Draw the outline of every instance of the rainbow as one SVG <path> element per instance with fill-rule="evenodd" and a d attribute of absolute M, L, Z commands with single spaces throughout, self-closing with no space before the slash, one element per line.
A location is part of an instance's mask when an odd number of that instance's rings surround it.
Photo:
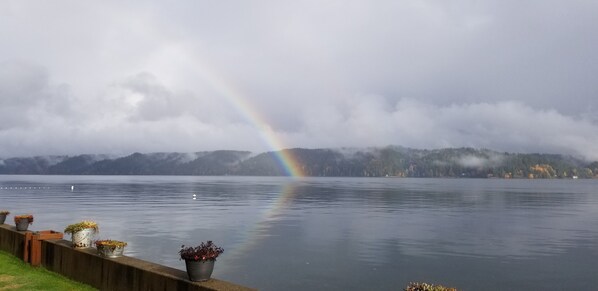
<path fill-rule="evenodd" d="M 305 177 L 305 172 L 291 150 L 286 149 L 283 142 L 269 124 L 252 104 L 248 103 L 244 95 L 231 83 L 222 78 L 223 74 L 218 73 L 213 67 L 206 66 L 205 59 L 200 59 L 202 62 L 203 76 L 231 106 L 256 128 L 267 147 L 271 149 L 273 154 L 287 176 L 291 177 L 291 180 L 282 182 L 279 194 L 261 214 L 259 222 L 247 228 L 242 235 L 243 239 L 238 244 L 231 249 L 234 254 L 232 257 L 236 257 L 245 253 L 256 247 L 263 238 L 259 235 L 273 226 L 272 221 L 275 221 L 292 203 L 297 194 L 298 178 Z"/>
<path fill-rule="evenodd" d="M 273 222 L 279 219 L 289 207 L 293 204 L 293 200 L 298 196 L 298 186 L 300 185 L 301 181 L 294 179 L 287 181 L 282 181 L 280 194 L 273 201 L 261 214 L 261 217 L 258 222 L 252 225 L 243 231 L 241 235 L 242 239 L 235 245 L 231 247 L 228 253 L 231 258 L 238 258 L 250 252 L 254 249 L 259 247 L 260 242 L 264 239 L 264 233 L 267 233 L 274 224 Z M 228 267 L 221 267 L 224 273 L 228 271 Z"/>
<path fill-rule="evenodd" d="M 258 130 L 261 138 L 271 150 L 280 165 L 284 169 L 286 176 L 297 177 L 304 177 L 305 174 L 302 168 L 290 150 L 286 150 L 284 144 L 279 138 L 259 112 L 254 106 L 247 102 L 245 96 L 230 83 L 219 77 L 223 74 L 216 74 L 214 69 L 210 69 L 208 74 L 203 75 L 214 87 L 232 106 L 238 112 Z"/>

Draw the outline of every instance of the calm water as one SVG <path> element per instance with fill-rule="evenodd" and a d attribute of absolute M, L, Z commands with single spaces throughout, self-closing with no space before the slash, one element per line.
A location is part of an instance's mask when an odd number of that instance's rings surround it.
<path fill-rule="evenodd" d="M 0 176 L 0 208 L 12 211 L 6 223 L 12 223 L 13 214 L 35 214 L 34 230 L 52 229 L 62 231 L 66 225 L 84 219 L 93 219 L 101 225 L 99 237 L 129 241 L 126 254 L 184 270 L 184 263 L 177 258 L 181 244 L 196 245 L 201 241 L 212 240 L 226 249 L 218 261 L 213 276 L 264 290 L 401 290 L 411 281 L 424 281 L 457 287 L 462 290 L 596 290 L 598 280 L 598 180 L 542 180 L 313 178 L 296 181 L 286 178 L 252 177 L 76 176 Z"/>

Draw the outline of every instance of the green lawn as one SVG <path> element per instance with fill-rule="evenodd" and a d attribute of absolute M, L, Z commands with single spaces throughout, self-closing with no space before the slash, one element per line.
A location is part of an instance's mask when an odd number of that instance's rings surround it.
<path fill-rule="evenodd" d="M 0 251 L 0 291 L 9 290 L 54 290 L 58 291 L 67 290 L 97 290 L 89 286 L 73 281 L 56 273 L 51 272 L 41 267 L 32 267 L 8 253 Z"/>

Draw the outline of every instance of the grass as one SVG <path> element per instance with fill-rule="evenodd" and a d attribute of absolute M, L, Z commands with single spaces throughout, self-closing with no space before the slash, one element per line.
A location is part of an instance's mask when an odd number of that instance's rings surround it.
<path fill-rule="evenodd" d="M 79 291 L 98 290 L 89 286 L 69 279 L 56 273 L 54 273 L 42 267 L 32 267 L 17 258 L 6 252 L 0 250 L 0 291 L 9 290 L 54 290 L 59 291 L 66 290 Z"/>

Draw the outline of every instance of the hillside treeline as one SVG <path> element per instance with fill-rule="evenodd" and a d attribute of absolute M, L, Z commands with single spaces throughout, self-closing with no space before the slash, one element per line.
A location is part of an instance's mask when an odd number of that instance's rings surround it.
<path fill-rule="evenodd" d="M 529 154 L 500 152 L 484 149 L 462 148 L 452 148 L 433 150 L 412 149 L 394 146 L 379 148 L 303 149 L 284 149 L 285 156 L 292 156 L 296 166 L 307 176 L 368 177 L 424 177 L 503 178 L 594 178 L 598 176 L 598 162 L 590 162 L 569 156 L 550 154 Z M 246 151 L 214 151 L 191 153 L 136 153 L 123 157 L 111 157 L 103 155 L 53 156 L 0 159 L 0 174 L 41 174 L 64 175 L 234 175 L 279 176 L 288 174 L 279 158 L 282 152 L 268 152 L 255 155 Z"/>

